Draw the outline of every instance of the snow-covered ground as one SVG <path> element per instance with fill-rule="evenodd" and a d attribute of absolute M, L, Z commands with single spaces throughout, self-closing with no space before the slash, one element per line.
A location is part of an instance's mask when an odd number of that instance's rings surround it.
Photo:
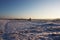
<path fill-rule="evenodd" d="M 40 21 L 38 22 L 37 20 L 35 23 L 34 21 L 24 21 L 23 19 L 21 22 L 20 20 L 0 20 L 0 40 L 55 40 L 54 38 L 55 38 L 55 36 L 53 37 L 53 36 L 50 37 L 50 36 L 47 35 L 54 34 L 55 35 L 55 34 L 59 34 L 60 35 L 60 23 L 53 23 L 53 22 L 41 22 Z M 60 36 L 57 36 L 59 38 Z M 57 39 L 56 39 L 57 40 Z M 60 39 L 59 40 L 60 40 Z"/>

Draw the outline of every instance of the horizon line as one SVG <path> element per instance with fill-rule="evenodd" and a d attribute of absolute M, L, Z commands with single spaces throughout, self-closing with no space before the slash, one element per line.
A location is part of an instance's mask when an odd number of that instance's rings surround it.
<path fill-rule="evenodd" d="M 32 19 L 60 19 L 60 18 L 33 18 L 29 17 Z M 28 18 L 0 18 L 1 19 L 30 19 Z"/>

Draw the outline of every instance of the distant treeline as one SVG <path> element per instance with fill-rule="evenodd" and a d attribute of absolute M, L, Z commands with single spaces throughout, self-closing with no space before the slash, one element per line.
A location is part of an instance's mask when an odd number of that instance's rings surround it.
<path fill-rule="evenodd" d="M 0 18 L 0 20 L 25 20 L 29 21 L 34 20 L 39 21 L 43 21 L 48 22 L 46 21 L 56 22 L 60 22 L 60 19 L 34 19 L 28 18 L 30 19 L 19 18 L 21 19 L 15 18 Z"/>
<path fill-rule="evenodd" d="M 11 19 L 13 18 L 0 18 L 0 20 L 20 20 L 31 21 L 31 18 L 27 19 L 22 19 L 24 18 L 20 19 L 16 18 Z"/>
<path fill-rule="evenodd" d="M 51 21 L 53 22 L 60 22 L 60 19 L 55 19 L 53 20 Z"/>

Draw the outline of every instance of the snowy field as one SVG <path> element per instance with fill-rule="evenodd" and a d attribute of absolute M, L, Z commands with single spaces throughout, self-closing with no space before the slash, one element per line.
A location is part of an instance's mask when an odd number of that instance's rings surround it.
<path fill-rule="evenodd" d="M 60 40 L 60 23 L 57 23 L 49 21 L 43 22 L 45 21 L 32 21 L 18 20 L 0 20 L 0 40 Z"/>

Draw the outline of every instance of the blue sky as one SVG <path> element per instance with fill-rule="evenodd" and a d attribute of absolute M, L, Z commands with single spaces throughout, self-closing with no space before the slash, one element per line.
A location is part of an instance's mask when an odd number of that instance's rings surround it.
<path fill-rule="evenodd" d="M 34 19 L 38 19 L 43 18 L 41 19 L 49 18 L 47 19 L 54 18 L 60 18 L 60 1 L 58 0 L 0 0 L 0 17 L 5 18 L 30 18 L 30 17 Z"/>

